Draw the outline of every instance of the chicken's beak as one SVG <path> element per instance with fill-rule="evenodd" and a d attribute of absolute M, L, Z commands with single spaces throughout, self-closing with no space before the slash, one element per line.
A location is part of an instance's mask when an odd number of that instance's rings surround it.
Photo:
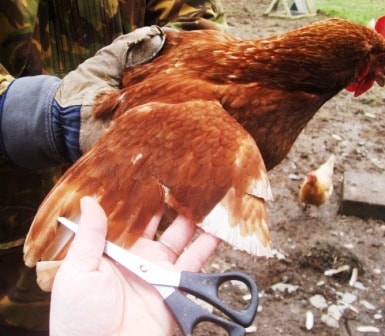
<path fill-rule="evenodd" d="M 380 76 L 376 78 L 376 82 L 379 86 L 383 87 L 385 84 L 385 76 Z"/>
<path fill-rule="evenodd" d="M 374 67 L 375 69 L 375 79 L 376 83 L 382 87 L 385 85 L 385 54 L 382 54 L 378 56 L 375 62 L 376 62 Z"/>

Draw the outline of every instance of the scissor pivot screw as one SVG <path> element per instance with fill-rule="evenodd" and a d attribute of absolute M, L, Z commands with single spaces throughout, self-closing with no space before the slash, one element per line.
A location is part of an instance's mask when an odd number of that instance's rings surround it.
<path fill-rule="evenodd" d="M 148 267 L 146 265 L 142 264 L 140 266 L 140 270 L 143 272 L 147 272 L 148 271 Z"/>

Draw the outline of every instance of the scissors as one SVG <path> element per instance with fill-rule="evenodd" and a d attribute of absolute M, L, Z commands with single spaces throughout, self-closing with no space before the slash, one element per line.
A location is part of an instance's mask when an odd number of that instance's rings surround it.
<path fill-rule="evenodd" d="M 203 273 L 182 271 L 178 272 L 164 269 L 120 247 L 109 241 L 105 242 L 104 253 L 112 259 L 120 264 L 124 267 L 155 287 L 161 295 L 165 303 L 173 315 L 180 329 L 185 336 L 189 336 L 193 334 L 194 328 L 200 323 L 204 321 L 214 323 L 227 331 L 230 336 L 243 336 L 246 332 L 244 327 L 250 326 L 253 321 L 257 311 L 259 298 L 258 289 L 253 279 L 247 274 L 240 272 L 216 273 Z M 222 301 L 218 294 L 219 288 L 224 282 L 239 281 L 245 284 L 249 289 L 251 298 L 248 307 L 244 310 L 236 310 Z M 193 295 L 211 304 L 225 314 L 229 319 L 224 318 L 207 311 L 184 295 L 182 291 Z M 70 230 L 76 234 L 78 227 L 76 223 L 64 217 L 59 217 L 58 221 Z"/>

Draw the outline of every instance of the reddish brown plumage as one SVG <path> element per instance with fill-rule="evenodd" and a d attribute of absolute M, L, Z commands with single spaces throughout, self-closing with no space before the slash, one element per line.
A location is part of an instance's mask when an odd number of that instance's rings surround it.
<path fill-rule="evenodd" d="M 285 156 L 298 135 L 320 106 L 350 83 L 361 87 L 366 78 L 362 72 L 381 83 L 385 67 L 381 62 L 385 54 L 385 40 L 381 35 L 363 26 L 337 19 L 331 19 L 288 33 L 258 40 L 244 41 L 216 31 L 167 32 L 166 44 L 160 54 L 151 62 L 126 71 L 122 81 L 124 88 L 120 91 L 102 96 L 95 110 L 96 118 L 104 118 L 112 115 L 114 120 L 109 129 L 90 151 L 71 167 L 43 203 L 32 225 L 25 247 L 25 260 L 28 265 L 34 265 L 44 254 L 45 246 L 55 235 L 57 216 L 62 215 L 72 218 L 78 215 L 78 200 L 83 195 L 96 195 L 109 215 L 109 239 L 128 246 L 138 237 L 151 216 L 162 209 L 165 203 L 199 223 L 206 229 L 237 246 L 255 254 L 266 252 L 269 239 L 266 223 L 265 201 L 271 198 L 264 162 L 268 170 L 277 165 Z M 228 237 L 236 231 L 240 241 L 235 242 Z"/>
<path fill-rule="evenodd" d="M 379 81 L 384 78 L 385 60 L 385 41 L 383 36 L 364 26 L 338 19 L 328 19 L 291 32 L 261 39 L 246 41 L 215 31 L 169 32 L 165 48 L 159 56 L 150 63 L 127 71 L 123 79 L 123 86 L 127 87 L 102 104 L 95 112 L 99 117 L 113 113 L 119 115 L 125 112 L 127 108 L 153 100 L 174 103 L 191 99 L 218 100 L 222 105 L 256 140 L 268 170 L 277 165 L 285 156 L 302 129 L 324 103 L 348 85 L 356 90 L 362 75 L 360 71 L 364 72 L 370 85 L 375 70 L 379 71 L 375 79 Z M 369 64 L 376 64 L 372 69 Z M 369 68 L 371 73 L 365 73 Z"/>

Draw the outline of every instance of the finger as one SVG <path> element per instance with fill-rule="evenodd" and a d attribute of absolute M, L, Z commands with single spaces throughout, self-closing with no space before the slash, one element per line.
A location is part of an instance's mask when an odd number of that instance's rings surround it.
<path fill-rule="evenodd" d="M 181 215 L 178 215 L 174 221 L 171 224 L 163 233 L 159 239 L 159 243 L 164 247 L 160 247 L 168 254 L 170 263 L 171 261 L 173 264 L 191 241 L 196 230 L 196 226 L 192 221 Z"/>
<path fill-rule="evenodd" d="M 164 212 L 164 209 L 163 209 L 160 211 L 152 217 L 150 221 L 146 227 L 142 235 L 145 239 L 146 238 L 153 240 L 156 234 L 159 224 Z"/>
<path fill-rule="evenodd" d="M 220 239 L 206 232 L 203 232 L 180 256 L 177 260 L 175 264 L 179 269 L 187 271 L 196 272 L 200 271 L 203 266 L 207 261 L 211 255 L 219 245 L 221 241 Z"/>
<path fill-rule="evenodd" d="M 96 200 L 90 197 L 85 197 L 81 199 L 81 214 L 78 232 L 77 232 L 65 259 L 64 264 L 70 264 L 73 271 L 84 273 L 93 271 L 97 269 L 104 250 L 105 240 L 107 229 L 107 219 L 103 209 L 101 207 Z"/>

